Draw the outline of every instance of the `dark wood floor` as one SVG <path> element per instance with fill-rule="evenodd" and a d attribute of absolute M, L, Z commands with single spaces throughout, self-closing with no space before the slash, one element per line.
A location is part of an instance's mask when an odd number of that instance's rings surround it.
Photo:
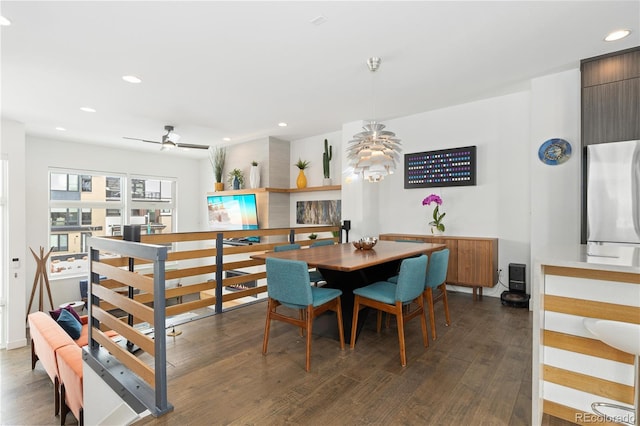
<path fill-rule="evenodd" d="M 259 303 L 176 327 L 182 334 L 175 339 L 168 338 L 168 364 L 169 400 L 176 410 L 159 418 L 147 417 L 137 424 L 178 425 L 233 424 L 354 424 L 529 425 L 531 421 L 531 344 L 532 314 L 527 310 L 501 306 L 499 299 L 487 297 L 476 303 L 469 294 L 449 293 L 452 325 L 445 328 L 442 304 L 436 303 L 437 339 L 425 350 L 422 345 L 419 319 L 407 324 L 407 367 L 400 366 L 395 324 L 378 335 L 375 331 L 375 315 L 370 315 L 354 350 L 340 350 L 337 341 L 323 337 L 313 337 L 312 372 L 304 372 L 304 340 L 292 326 L 274 321 L 267 357 L 261 351 L 266 304 Z M 53 394 L 51 382 L 40 365 L 31 371 L 29 348 L 0 352 L 0 424 L 59 424 L 59 418 L 53 416 Z M 545 418 L 544 425 L 566 424 Z M 69 415 L 66 424 L 77 424 L 73 416 Z"/>
<path fill-rule="evenodd" d="M 323 337 L 314 337 L 310 373 L 304 372 L 304 340 L 292 326 L 277 322 L 273 322 L 268 356 L 261 356 L 261 350 L 266 304 L 260 303 L 182 325 L 176 328 L 183 333 L 174 340 L 168 337 L 168 360 L 169 400 L 176 410 L 162 417 L 142 419 L 139 424 L 179 425 L 222 424 L 443 424 L 527 425 L 531 423 L 531 313 L 524 309 L 503 307 L 498 299 L 487 297 L 475 303 L 469 294 L 449 293 L 452 325 L 445 328 L 442 304 L 436 303 L 437 340 L 431 340 L 428 349 L 423 349 L 419 321 L 414 320 L 407 324 L 407 367 L 400 367 L 397 335 L 395 325 L 379 334 L 375 333 L 375 315 L 370 315 L 354 350 L 341 351 L 337 341 Z M 0 423 L 28 425 L 59 424 L 59 418 L 53 416 L 53 394 L 51 381 L 40 365 L 31 371 L 29 348 L 0 352 Z M 76 424 L 74 417 L 70 414 L 66 424 Z"/>

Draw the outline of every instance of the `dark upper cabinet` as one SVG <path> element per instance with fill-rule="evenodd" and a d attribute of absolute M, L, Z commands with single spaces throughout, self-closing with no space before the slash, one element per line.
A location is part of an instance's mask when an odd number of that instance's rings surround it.
<path fill-rule="evenodd" d="M 640 77 L 640 47 L 635 50 L 628 50 L 595 58 L 583 60 L 581 64 L 582 82 L 582 88 L 609 83 L 617 81 Z"/>
<path fill-rule="evenodd" d="M 600 143 L 640 139 L 640 47 L 599 57 L 583 60 L 581 64 L 582 78 L 582 140 L 583 146 Z"/>

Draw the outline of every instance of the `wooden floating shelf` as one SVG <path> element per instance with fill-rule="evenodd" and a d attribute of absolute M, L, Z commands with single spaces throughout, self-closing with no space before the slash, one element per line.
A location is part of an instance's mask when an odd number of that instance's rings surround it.
<path fill-rule="evenodd" d="M 341 190 L 341 185 L 333 185 L 329 186 L 308 187 L 304 188 L 261 188 L 251 189 L 229 190 L 213 192 L 207 195 L 223 195 L 246 194 L 251 194 L 267 192 L 282 193 L 314 192 L 315 191 L 326 191 Z"/>

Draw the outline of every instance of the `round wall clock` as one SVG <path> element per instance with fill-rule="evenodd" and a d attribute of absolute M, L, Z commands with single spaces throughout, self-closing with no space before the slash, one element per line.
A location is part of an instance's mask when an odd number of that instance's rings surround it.
<path fill-rule="evenodd" d="M 563 139 L 557 138 L 546 140 L 540 147 L 538 153 L 539 159 L 544 163 L 548 165 L 557 165 L 562 164 L 570 158 L 571 154 L 571 147 L 570 143 Z"/>

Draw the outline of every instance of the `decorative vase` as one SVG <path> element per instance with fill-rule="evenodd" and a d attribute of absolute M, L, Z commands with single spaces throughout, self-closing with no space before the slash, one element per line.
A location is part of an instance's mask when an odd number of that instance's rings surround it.
<path fill-rule="evenodd" d="M 249 180 L 251 188 L 254 189 L 259 188 L 260 184 L 260 179 L 259 166 L 251 166 Z"/>
<path fill-rule="evenodd" d="M 303 169 L 300 169 L 299 174 L 296 181 L 297 188 L 306 188 L 307 184 L 307 180 Z"/>
<path fill-rule="evenodd" d="M 224 182 L 215 182 L 215 191 L 217 192 L 224 191 Z"/>
<path fill-rule="evenodd" d="M 235 190 L 239 190 L 240 188 L 240 184 L 239 180 L 237 176 L 235 176 L 233 180 L 233 189 Z"/>
<path fill-rule="evenodd" d="M 431 226 L 431 234 L 434 236 L 439 236 L 443 235 L 443 231 L 441 231 L 436 227 L 438 226 Z"/>

